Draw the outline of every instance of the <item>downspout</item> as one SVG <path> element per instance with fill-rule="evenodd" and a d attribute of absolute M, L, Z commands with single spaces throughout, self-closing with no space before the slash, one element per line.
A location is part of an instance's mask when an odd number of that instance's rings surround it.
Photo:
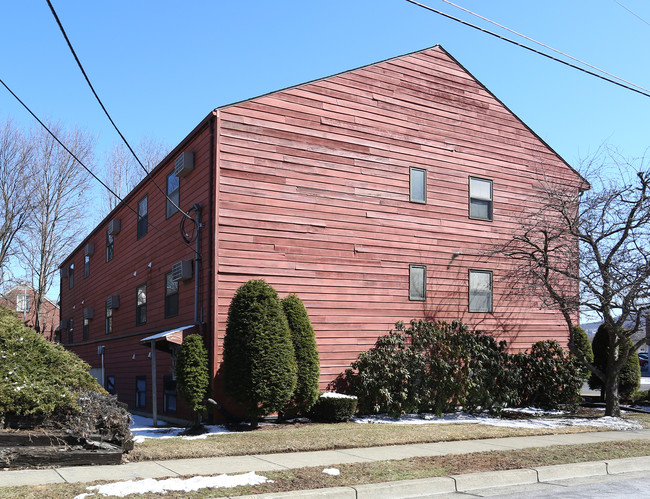
<path fill-rule="evenodd" d="M 201 248 L 200 244 L 201 238 L 201 230 L 202 226 L 201 219 L 201 206 L 198 204 L 194 204 L 192 208 L 196 211 L 195 221 L 196 225 L 195 257 L 194 262 L 195 288 L 194 319 L 194 323 L 199 325 L 199 332 L 203 338 L 204 335 L 203 326 L 200 315 L 200 301 L 199 297 L 200 287 L 200 278 Z"/>

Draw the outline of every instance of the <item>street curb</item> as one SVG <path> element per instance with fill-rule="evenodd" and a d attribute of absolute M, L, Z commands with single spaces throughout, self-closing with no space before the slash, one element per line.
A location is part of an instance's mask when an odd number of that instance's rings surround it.
<path fill-rule="evenodd" d="M 533 468 L 486 472 L 423 479 L 398 481 L 352 486 L 242 496 L 238 499 L 256 498 L 265 499 L 288 499 L 292 498 L 311 499 L 354 499 L 385 498 L 397 499 L 418 498 L 446 494 L 461 493 L 498 487 L 506 487 L 536 484 L 550 483 L 562 480 L 575 479 L 596 476 L 619 475 L 623 473 L 650 471 L 650 455 L 645 457 L 625 458 L 590 462 L 545 466 Z"/>

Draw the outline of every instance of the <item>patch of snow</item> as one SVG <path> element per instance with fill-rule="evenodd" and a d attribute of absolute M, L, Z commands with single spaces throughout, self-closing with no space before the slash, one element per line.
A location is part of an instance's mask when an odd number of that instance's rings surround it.
<path fill-rule="evenodd" d="M 347 395 L 335 392 L 325 392 L 320 395 L 320 397 L 325 398 L 341 398 L 356 399 L 357 397 L 355 396 Z"/>
<path fill-rule="evenodd" d="M 493 426 L 534 429 L 548 428 L 553 429 L 571 427 L 581 427 L 585 426 L 603 428 L 614 430 L 635 430 L 644 428 L 634 421 L 611 417 L 603 417 L 595 419 L 583 418 L 545 418 L 523 419 L 503 419 L 486 415 L 472 415 L 465 413 L 444 414 L 440 417 L 430 414 L 408 414 L 396 419 L 386 415 L 380 415 L 354 418 L 350 420 L 362 424 L 455 424 L 459 423 L 468 424 L 480 424 Z"/>
<path fill-rule="evenodd" d="M 178 437 L 187 440 L 204 439 L 209 435 L 231 433 L 223 425 L 211 425 L 205 426 L 206 434 L 187 436 L 181 435 L 187 428 L 169 426 L 167 422 L 158 419 L 158 424 L 163 426 L 158 426 L 154 427 L 152 419 L 132 414 L 131 431 L 134 437 L 134 442 L 140 443 L 144 442 L 145 438 L 171 438 Z"/>
<path fill-rule="evenodd" d="M 144 494 L 148 493 L 161 494 L 172 491 L 190 492 L 205 488 L 229 488 L 244 485 L 256 485 L 273 482 L 253 472 L 239 475 L 197 476 L 188 479 L 170 478 L 161 480 L 153 479 L 147 479 L 136 481 L 131 480 L 87 487 L 87 490 L 93 490 L 102 495 L 122 497 L 132 494 Z M 74 499 L 81 499 L 87 495 L 82 494 Z"/>
<path fill-rule="evenodd" d="M 340 470 L 336 468 L 326 468 L 322 470 L 322 473 L 327 474 L 333 476 L 339 476 L 340 474 Z"/>

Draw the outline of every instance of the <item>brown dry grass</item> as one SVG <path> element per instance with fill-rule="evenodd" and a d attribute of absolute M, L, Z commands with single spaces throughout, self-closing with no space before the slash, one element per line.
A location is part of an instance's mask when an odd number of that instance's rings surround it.
<path fill-rule="evenodd" d="M 524 468 L 551 465 L 650 455 L 650 440 L 627 441 L 537 448 L 512 451 L 495 451 L 456 455 L 353 464 L 338 465 L 340 476 L 330 476 L 322 473 L 322 466 L 264 473 L 266 477 L 275 482 L 256 486 L 238 487 L 234 489 L 204 489 L 194 493 L 167 493 L 164 498 L 191 498 L 228 497 L 241 495 L 355 485 L 486 471 Z M 50 499 L 74 496 L 86 492 L 88 484 L 63 484 L 32 487 L 2 488 L 0 495 L 6 499 L 30 498 L 37 499 Z M 134 499 L 153 499 L 161 496 L 155 494 L 127 496 Z"/>

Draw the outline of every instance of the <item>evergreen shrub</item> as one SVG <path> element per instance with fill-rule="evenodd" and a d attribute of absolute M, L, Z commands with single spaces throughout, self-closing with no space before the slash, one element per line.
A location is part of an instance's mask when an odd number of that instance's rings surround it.
<path fill-rule="evenodd" d="M 594 360 L 593 350 L 586 331 L 581 326 L 574 326 L 572 330 L 572 339 L 575 346 L 584 356 L 586 361 L 590 364 L 592 364 Z M 585 380 L 589 378 L 591 372 L 581 360 L 580 370 L 582 373 Z"/>
<path fill-rule="evenodd" d="M 89 366 L 73 353 L 66 350 L 60 345 L 49 342 L 40 334 L 24 325 L 11 310 L 0 307 L 0 422 L 30 426 L 45 418 L 56 414 L 75 413 L 81 410 L 79 399 L 81 393 L 89 392 L 106 393 L 89 373 Z"/>
<path fill-rule="evenodd" d="M 321 394 L 311 409 L 310 416 L 315 421 L 336 423 L 348 421 L 354 414 L 357 408 L 357 397 L 337 393 L 328 392 Z"/>
<path fill-rule="evenodd" d="M 195 414 L 195 426 L 199 424 L 200 413 L 206 411 L 206 401 L 209 394 L 210 380 L 208 358 L 208 354 L 201 336 L 197 334 L 192 334 L 185 338 L 178 352 L 176 363 L 176 373 L 178 389 L 179 392 L 190 408 Z"/>
<path fill-rule="evenodd" d="M 297 365 L 297 382 L 292 401 L 291 407 L 287 408 L 287 412 L 297 412 L 301 414 L 306 414 L 319 398 L 318 386 L 320 374 L 320 366 L 315 334 L 306 309 L 302 301 L 294 293 L 281 300 L 284 312 L 288 322 Z"/>
<path fill-rule="evenodd" d="M 633 344 L 631 339 L 628 338 L 629 357 L 627 361 L 623 366 L 619 374 L 619 397 L 622 399 L 631 399 L 640 386 L 641 373 L 638 356 L 632 349 Z M 594 366 L 605 372 L 607 368 L 607 361 L 609 349 L 609 340 L 608 329 L 606 325 L 602 324 L 598 329 L 592 343 L 594 358 Z M 604 390 L 604 386 L 600 378 L 592 373 L 589 379 L 589 387 L 593 390 Z"/>
<path fill-rule="evenodd" d="M 225 337 L 222 368 L 226 392 L 236 401 L 242 404 L 251 422 L 252 427 L 256 427 L 260 416 L 283 410 L 293 395 L 296 384 L 296 362 L 288 324 L 276 291 L 263 280 L 250 280 L 238 289 L 231 302 L 229 310 Z"/>

